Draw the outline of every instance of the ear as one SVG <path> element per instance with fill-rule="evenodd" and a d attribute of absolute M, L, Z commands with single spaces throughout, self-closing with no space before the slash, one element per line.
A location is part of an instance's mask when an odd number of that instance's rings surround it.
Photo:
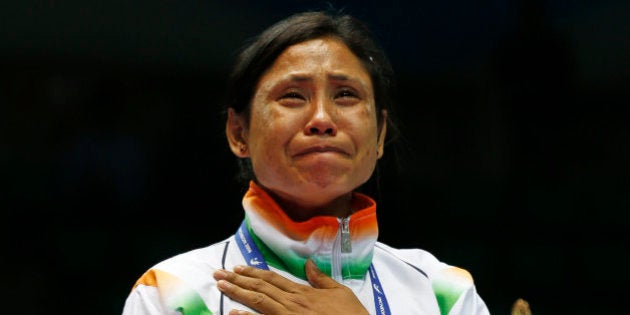
<path fill-rule="evenodd" d="M 384 148 L 386 135 L 387 123 L 387 110 L 384 109 L 380 112 L 382 113 L 381 117 L 382 121 L 379 123 L 380 127 L 378 131 L 377 146 L 377 158 L 379 159 L 383 156 L 384 152 Z"/>
<path fill-rule="evenodd" d="M 226 134 L 229 145 L 231 150 L 236 156 L 240 158 L 244 158 L 249 157 L 249 153 L 247 146 L 247 127 L 245 119 L 243 116 L 236 113 L 233 108 L 228 108 L 228 115 L 226 125 Z"/>

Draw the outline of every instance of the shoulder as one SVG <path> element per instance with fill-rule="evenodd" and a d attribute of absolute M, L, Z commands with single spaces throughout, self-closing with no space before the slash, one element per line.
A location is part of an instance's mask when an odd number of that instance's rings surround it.
<path fill-rule="evenodd" d="M 398 249 L 382 243 L 377 242 L 376 249 L 385 255 L 388 255 L 418 269 L 422 270 L 425 275 L 434 283 L 442 283 L 444 282 L 469 286 L 473 284 L 473 277 L 466 269 L 446 263 L 440 260 L 434 255 L 426 250 L 415 248 Z"/>
<path fill-rule="evenodd" d="M 198 314 L 213 314 L 210 310 L 216 306 L 220 297 L 219 290 L 214 294 L 209 294 L 215 285 L 212 274 L 220 268 L 228 255 L 234 251 L 227 251 L 231 245 L 233 236 L 222 241 L 202 248 L 190 250 L 163 260 L 146 270 L 136 281 L 125 303 L 123 314 L 127 315 L 146 314 L 179 314 L 176 310 L 186 310 L 191 313 Z"/>
<path fill-rule="evenodd" d="M 375 251 L 381 255 L 385 255 L 400 261 L 424 274 L 430 282 L 433 292 L 443 314 L 487 314 L 487 309 L 482 299 L 477 294 L 473 278 L 470 272 L 463 268 L 443 262 L 434 255 L 426 250 L 415 248 L 401 249 L 395 248 L 377 241 Z"/>
<path fill-rule="evenodd" d="M 392 259 L 394 259 L 421 270 L 427 277 L 432 278 L 432 275 L 439 272 L 444 269 L 451 266 L 441 261 L 431 253 L 425 250 L 417 248 L 403 248 L 405 249 L 395 248 L 381 242 L 377 242 L 375 248 L 375 253 L 388 256 Z"/>
<path fill-rule="evenodd" d="M 219 242 L 215 243 L 205 247 L 193 249 L 176 255 L 166 259 L 154 265 L 151 269 L 158 269 L 166 271 L 173 271 L 181 269 L 200 269 L 198 268 L 206 269 L 209 267 L 215 268 L 220 266 L 223 259 L 223 256 L 227 254 L 226 249 L 232 238 L 231 237 Z"/>
<path fill-rule="evenodd" d="M 207 276 L 211 276 L 214 271 L 222 267 L 222 261 L 224 261 L 224 256 L 228 254 L 226 250 L 232 237 L 210 245 L 206 247 L 189 250 L 161 261 L 147 269 L 141 277 L 134 283 L 134 288 L 140 285 L 151 286 L 157 287 L 163 285 L 168 285 L 174 282 L 196 283 L 200 279 L 200 275 Z"/>

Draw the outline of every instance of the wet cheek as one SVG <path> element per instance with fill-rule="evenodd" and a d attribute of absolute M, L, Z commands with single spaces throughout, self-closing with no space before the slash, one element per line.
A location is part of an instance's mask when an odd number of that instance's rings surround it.
<path fill-rule="evenodd" d="M 356 179 L 363 181 L 368 180 L 372 175 L 375 169 L 376 163 L 377 162 L 376 155 L 376 150 L 367 150 L 358 162 L 356 173 Z"/>
<path fill-rule="evenodd" d="M 358 145 L 359 152 L 357 152 L 359 155 L 359 159 L 362 164 L 370 163 L 376 159 L 377 144 L 372 138 L 372 133 L 368 134 L 370 135 L 365 135 L 361 141 L 360 139 Z"/>
<path fill-rule="evenodd" d="M 284 148 L 282 144 L 283 140 L 275 135 L 281 133 L 280 131 L 276 131 L 272 128 L 270 128 L 259 138 L 259 148 L 261 156 L 266 162 L 266 164 L 271 165 L 278 164 L 283 157 Z"/>

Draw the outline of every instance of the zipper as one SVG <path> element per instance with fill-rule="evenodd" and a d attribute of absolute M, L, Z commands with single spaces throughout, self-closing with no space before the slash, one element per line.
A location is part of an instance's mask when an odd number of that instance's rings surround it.
<path fill-rule="evenodd" d="M 349 224 L 350 218 L 351 217 L 339 218 L 339 227 L 337 235 L 335 239 L 335 243 L 333 249 L 331 261 L 331 277 L 337 281 L 341 283 L 343 279 L 342 274 L 342 253 L 352 253 Z"/>
<path fill-rule="evenodd" d="M 346 217 L 341 220 L 340 228 L 341 232 L 341 252 L 344 253 L 350 253 L 352 252 L 350 235 L 349 225 L 350 217 Z"/>

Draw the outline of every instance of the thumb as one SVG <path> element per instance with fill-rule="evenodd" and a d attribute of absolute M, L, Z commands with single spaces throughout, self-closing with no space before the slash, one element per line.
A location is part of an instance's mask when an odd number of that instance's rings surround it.
<path fill-rule="evenodd" d="M 305 264 L 306 275 L 309 282 L 314 288 L 318 288 L 322 289 L 338 287 L 340 285 L 336 281 L 321 271 L 316 265 L 312 259 L 308 259 Z"/>

